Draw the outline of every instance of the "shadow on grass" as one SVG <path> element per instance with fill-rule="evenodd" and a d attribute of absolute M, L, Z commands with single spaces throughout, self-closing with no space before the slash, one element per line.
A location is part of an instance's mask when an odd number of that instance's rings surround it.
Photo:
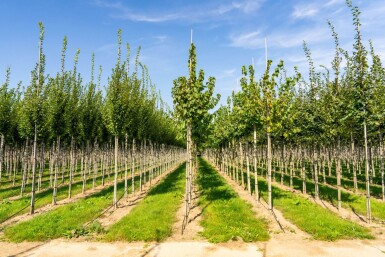
<path fill-rule="evenodd" d="M 210 202 L 218 200 L 228 200 L 237 197 L 236 193 L 229 187 L 226 186 L 226 182 L 219 176 L 216 173 L 206 162 L 200 161 L 199 167 L 200 171 L 200 175 L 197 178 L 197 184 L 203 189 L 202 196 L 204 196 L 206 200 Z"/>
<path fill-rule="evenodd" d="M 160 183 L 151 189 L 148 194 L 149 196 L 152 195 L 163 194 L 174 191 L 177 191 L 178 187 L 177 183 L 174 182 L 178 179 L 178 176 L 180 176 L 180 172 L 185 169 L 185 164 L 180 166 L 176 169 L 176 170 L 166 176 L 164 180 Z"/>

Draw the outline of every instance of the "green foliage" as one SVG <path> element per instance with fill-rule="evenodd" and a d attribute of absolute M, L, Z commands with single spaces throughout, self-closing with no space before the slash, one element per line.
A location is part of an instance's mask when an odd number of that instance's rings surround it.
<path fill-rule="evenodd" d="M 20 97 L 19 88 L 13 89 L 9 89 L 10 73 L 10 68 L 8 68 L 6 72 L 6 79 L 4 83 L 0 87 L 0 134 L 4 135 L 7 138 L 13 138 L 15 131 L 17 128 L 15 125 L 17 121 L 17 112 L 18 102 Z"/>
<path fill-rule="evenodd" d="M 186 127 L 191 125 L 193 137 L 198 146 L 200 142 L 199 137 L 204 134 L 211 120 L 211 116 L 208 111 L 216 106 L 220 98 L 220 95 L 213 96 L 215 84 L 215 78 L 210 76 L 205 84 L 204 81 L 204 71 L 201 69 L 198 74 L 198 78 L 196 75 L 196 66 L 197 62 L 196 57 L 196 50 L 195 45 L 191 43 L 189 54 L 188 66 L 189 68 L 189 78 L 184 77 L 180 77 L 174 80 L 174 85 L 172 89 L 172 93 L 174 105 L 174 109 L 176 117 L 185 123 Z"/>
<path fill-rule="evenodd" d="M 76 51 L 72 70 L 66 69 L 66 59 L 68 39 L 64 36 L 61 54 L 61 70 L 53 76 L 45 75 L 45 56 L 43 52 L 44 30 L 43 23 L 39 23 L 40 30 L 39 45 L 39 60 L 31 73 L 31 81 L 28 87 L 22 89 L 21 82 L 16 89 L 10 89 L 10 69 L 7 70 L 5 83 L 0 86 L 0 134 L 4 134 L 6 144 L 25 145 L 26 141 L 33 138 L 36 124 L 38 144 L 43 143 L 47 145 L 51 145 L 60 138 L 63 146 L 70 145 L 72 147 L 81 146 L 88 142 L 97 142 L 104 143 L 109 141 L 111 137 L 116 135 L 120 137 L 128 136 L 142 141 L 149 140 L 153 142 L 182 145 L 180 138 L 182 129 L 180 124 L 163 101 L 151 80 L 148 69 L 139 59 L 140 46 L 136 54 L 133 72 L 130 75 L 130 45 L 126 45 L 127 55 L 124 61 L 121 56 L 121 30 L 118 31 L 118 53 L 117 62 L 108 81 L 105 96 L 101 90 L 102 67 L 100 66 L 96 82 L 94 73 L 95 55 L 92 55 L 91 78 L 90 82 L 83 84 L 83 79 L 77 68 L 80 52 L 80 48 Z"/>

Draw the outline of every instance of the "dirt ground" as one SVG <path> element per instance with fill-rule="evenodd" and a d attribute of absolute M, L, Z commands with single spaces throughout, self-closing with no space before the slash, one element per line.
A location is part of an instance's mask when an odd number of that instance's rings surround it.
<path fill-rule="evenodd" d="M 92 242 L 77 242 L 69 240 L 59 239 L 43 243 L 32 243 L 28 242 L 17 244 L 12 243 L 0 242 L 0 256 L 27 256 L 31 257 L 36 256 L 53 256 L 57 257 L 78 256 L 84 257 L 88 256 L 97 257 L 113 256 L 152 257 L 232 257 L 247 256 L 260 257 L 275 257 L 322 256 L 333 257 L 337 256 L 342 257 L 385 257 L 385 242 L 372 241 L 344 240 L 336 242 L 325 242 L 310 240 L 300 240 L 288 238 L 285 233 L 274 236 L 266 243 L 251 243 L 233 242 L 222 244 L 213 244 L 202 241 L 168 241 L 161 243 L 126 243 L 120 242 L 114 243 Z"/>

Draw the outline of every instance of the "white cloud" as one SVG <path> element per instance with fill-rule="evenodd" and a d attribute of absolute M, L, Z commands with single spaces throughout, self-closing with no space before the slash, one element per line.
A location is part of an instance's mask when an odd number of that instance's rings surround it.
<path fill-rule="evenodd" d="M 264 1 L 262 0 L 247 0 L 245 1 L 240 3 L 240 9 L 245 13 L 251 13 L 256 11 L 260 8 Z"/>
<path fill-rule="evenodd" d="M 235 77 L 235 75 L 237 71 L 237 69 L 235 68 L 231 68 L 233 69 L 224 70 L 219 73 L 221 74 L 214 76 L 217 77 L 215 78 L 219 80 L 221 79 L 225 79 L 226 77 L 226 79 L 230 78 Z"/>
<path fill-rule="evenodd" d="M 331 39 L 330 32 L 329 33 L 326 23 L 324 26 L 318 27 L 310 27 L 306 29 L 298 30 L 294 28 L 288 29 L 283 29 L 274 31 L 270 34 L 266 34 L 264 35 L 259 31 L 248 32 L 248 33 L 237 35 L 232 35 L 230 38 L 230 46 L 243 48 L 254 49 L 265 48 L 264 38 L 267 38 L 268 47 L 289 48 L 295 47 L 302 46 L 304 40 L 309 43 L 314 44 L 326 41 Z"/>
<path fill-rule="evenodd" d="M 249 48 L 260 48 L 264 46 L 263 43 L 263 36 L 260 36 L 260 31 L 255 31 L 244 34 L 236 35 L 231 36 L 230 39 L 231 43 L 229 44 L 234 47 Z"/>
<path fill-rule="evenodd" d="M 96 6 L 113 10 L 118 12 L 111 15 L 111 17 L 118 19 L 129 20 L 143 22 L 148 22 L 153 23 L 162 22 L 180 19 L 184 17 L 185 16 L 181 13 L 174 13 L 155 15 L 148 15 L 137 12 L 134 11 L 129 8 L 121 3 L 122 2 L 109 2 L 102 0 L 95 0 L 94 3 Z"/>
<path fill-rule="evenodd" d="M 339 6 L 341 6 L 345 4 L 345 0 L 330 0 L 326 2 L 326 3 L 322 1 L 307 1 L 306 4 L 301 3 L 294 6 L 294 9 L 292 13 L 292 17 L 296 19 L 300 19 L 313 18 L 317 16 L 322 16 L 326 12 L 335 14 L 341 11 L 339 10 L 341 9 L 334 10 Z"/>
<path fill-rule="evenodd" d="M 163 12 L 158 11 L 156 14 L 147 13 L 130 8 L 120 2 L 108 2 L 104 0 L 94 0 L 94 4 L 99 7 L 113 10 L 115 12 L 110 16 L 117 19 L 136 21 L 141 22 L 156 23 L 181 20 L 194 21 L 205 21 L 222 16 L 229 13 L 237 11 L 246 14 L 251 14 L 257 11 L 265 0 L 249 0 L 235 1 L 225 4 L 223 4 L 218 7 L 213 7 L 209 5 L 205 6 L 200 5 L 196 6 L 182 7 L 173 11 Z"/>
<path fill-rule="evenodd" d="M 345 3 L 345 0 L 330 0 L 323 6 L 327 7 L 332 6 L 339 4 L 341 4 Z"/>
<path fill-rule="evenodd" d="M 142 22 L 156 23 L 182 19 L 186 16 L 183 15 L 178 13 L 161 15 L 157 16 L 143 15 L 145 14 L 136 13 L 130 10 L 126 9 L 123 13 L 116 15 L 112 15 L 113 19 L 114 18 L 125 20 L 129 20 L 141 22 Z"/>
<path fill-rule="evenodd" d="M 94 51 L 98 52 L 109 53 L 107 54 L 111 53 L 116 50 L 117 44 L 115 43 L 109 43 L 111 44 L 106 44 L 99 47 Z"/>
<path fill-rule="evenodd" d="M 160 44 L 165 42 L 168 38 L 166 35 L 159 35 L 157 36 L 152 37 L 158 42 L 156 43 L 159 43 Z"/>
<path fill-rule="evenodd" d="M 293 17 L 298 19 L 312 17 L 316 15 L 319 11 L 319 8 L 315 6 L 311 5 L 307 5 L 305 6 L 295 6 L 292 15 Z"/>

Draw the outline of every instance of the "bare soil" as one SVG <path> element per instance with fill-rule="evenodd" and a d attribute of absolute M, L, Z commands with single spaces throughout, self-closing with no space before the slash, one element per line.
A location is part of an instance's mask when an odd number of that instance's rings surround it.
<path fill-rule="evenodd" d="M 204 230 L 200 224 L 201 220 L 202 208 L 198 205 L 199 191 L 193 189 L 192 198 L 192 202 L 190 210 L 188 216 L 188 220 L 184 230 L 182 232 L 182 225 L 184 220 L 185 212 L 185 200 L 181 205 L 177 213 L 177 221 L 174 223 L 172 236 L 167 239 L 168 242 L 188 241 L 197 240 L 201 241 L 205 239 L 199 235 Z"/>

